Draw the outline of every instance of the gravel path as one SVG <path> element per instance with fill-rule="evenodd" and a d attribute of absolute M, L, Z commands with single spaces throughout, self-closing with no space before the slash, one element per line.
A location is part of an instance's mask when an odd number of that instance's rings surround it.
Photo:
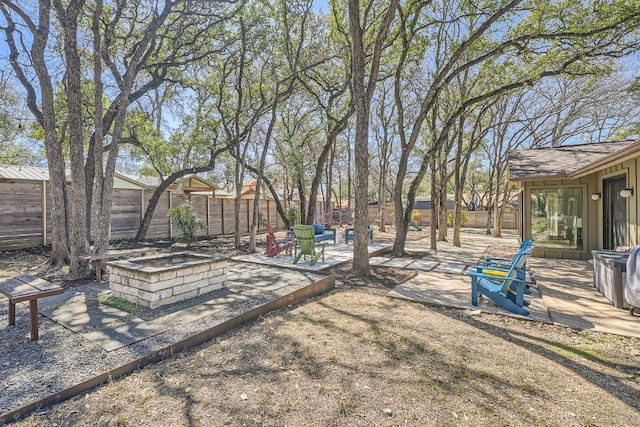
<path fill-rule="evenodd" d="M 135 314 L 147 320 L 154 320 L 166 328 L 164 332 L 133 344 L 109 352 L 78 334 L 43 316 L 39 316 L 40 339 L 36 341 L 29 340 L 29 322 L 28 309 L 23 305 L 18 305 L 16 311 L 16 327 L 0 327 L 0 384 L 4 385 L 0 398 L 0 413 L 5 414 L 50 395 L 87 380 L 116 367 L 178 342 L 235 317 L 242 313 L 303 287 L 324 276 L 303 272 L 286 271 L 266 266 L 252 266 L 248 269 L 246 264 L 230 262 L 228 290 L 246 296 L 246 301 L 239 303 L 200 319 L 189 322 L 180 321 L 180 316 L 175 313 L 182 308 L 179 304 L 152 311 L 148 310 Z M 83 291 L 88 299 L 95 299 L 105 291 L 105 284 L 95 282 L 76 287 L 72 291 Z M 0 297 L 0 318 L 4 322 L 8 315 L 8 300 Z M 282 286 L 273 286 L 274 277 L 282 276 Z M 216 292 L 202 297 L 203 301 L 215 298 Z M 269 278 L 269 286 L 260 286 L 262 278 Z M 186 307 L 193 306 L 192 302 L 182 304 Z M 237 280 L 242 273 L 242 281 Z"/>

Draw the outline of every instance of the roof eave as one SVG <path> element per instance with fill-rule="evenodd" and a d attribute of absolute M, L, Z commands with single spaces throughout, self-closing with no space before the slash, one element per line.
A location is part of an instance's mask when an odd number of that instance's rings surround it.
<path fill-rule="evenodd" d="M 615 152 L 605 157 L 593 162 L 574 172 L 570 176 L 570 178 L 575 179 L 583 177 L 592 174 L 612 165 L 613 164 L 623 162 L 635 157 L 640 153 L 640 143 L 636 144 L 634 143 Z"/>
<path fill-rule="evenodd" d="M 570 177 L 565 170 L 564 172 L 556 174 L 542 175 L 529 176 L 523 177 L 509 177 L 508 181 L 517 182 L 536 181 L 540 180 L 561 179 L 566 179 Z"/>

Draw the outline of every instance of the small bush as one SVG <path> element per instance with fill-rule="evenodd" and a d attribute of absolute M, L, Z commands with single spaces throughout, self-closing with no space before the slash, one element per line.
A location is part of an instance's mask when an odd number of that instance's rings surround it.
<path fill-rule="evenodd" d="M 197 230 L 206 228 L 205 222 L 194 213 L 192 205 L 190 201 L 184 201 L 179 205 L 170 209 L 167 214 L 167 216 L 181 233 L 176 240 L 187 244 L 187 247 L 192 247 L 197 241 Z"/>
<path fill-rule="evenodd" d="M 464 226 L 467 222 L 468 224 L 468 218 L 465 211 L 461 211 L 461 225 Z M 447 219 L 448 225 L 452 227 L 454 222 L 454 213 L 450 212 Z"/>
<path fill-rule="evenodd" d="M 293 204 L 289 204 L 286 209 L 285 212 L 285 216 L 290 223 L 290 225 L 295 225 L 299 220 L 300 212 L 299 208 L 295 205 Z"/>

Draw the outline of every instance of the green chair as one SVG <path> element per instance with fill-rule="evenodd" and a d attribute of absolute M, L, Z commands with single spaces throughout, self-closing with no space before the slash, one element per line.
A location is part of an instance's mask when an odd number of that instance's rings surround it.
<path fill-rule="evenodd" d="M 314 227 L 307 225 L 300 225 L 298 226 L 294 226 L 295 240 L 293 264 L 297 264 L 300 258 L 304 256 L 305 261 L 307 255 L 311 257 L 310 262 L 310 267 L 316 264 L 320 255 L 324 263 L 324 252 L 325 244 L 321 243 L 321 250 L 316 251 L 315 231 Z"/>

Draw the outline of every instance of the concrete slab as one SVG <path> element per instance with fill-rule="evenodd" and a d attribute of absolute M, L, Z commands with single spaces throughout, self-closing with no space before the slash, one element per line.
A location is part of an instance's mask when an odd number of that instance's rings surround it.
<path fill-rule="evenodd" d="M 154 310 L 141 307 L 135 315 L 100 302 L 101 298 L 111 295 L 107 283 L 94 284 L 90 286 L 83 286 L 52 298 L 43 299 L 40 310 L 43 315 L 71 330 L 80 333 L 82 337 L 95 343 L 107 351 L 112 351 L 143 340 L 168 330 L 178 325 L 187 324 L 256 298 L 257 296 L 266 297 L 285 287 L 297 284 L 304 286 L 318 280 L 320 276 L 309 271 L 304 271 L 238 262 L 230 262 L 227 271 L 227 288 L 197 298 Z"/>
<path fill-rule="evenodd" d="M 385 267 L 389 267 L 402 268 L 412 269 L 411 264 L 415 261 L 414 259 L 406 258 L 391 258 L 381 266 Z"/>
<path fill-rule="evenodd" d="M 471 289 L 470 278 L 465 275 L 453 274 L 434 271 L 420 272 L 415 277 L 398 286 L 387 294 L 391 297 L 408 299 L 438 306 L 461 309 L 476 310 L 549 323 L 553 322 L 548 314 L 540 293 L 537 289 L 533 288 L 531 294 L 526 298 L 530 303 L 526 310 L 530 311 L 530 316 L 521 316 L 502 309 L 487 298 L 480 298 L 478 306 L 471 306 Z"/>
<path fill-rule="evenodd" d="M 132 316 L 128 313 L 113 307 L 99 303 L 99 297 L 93 298 L 85 292 L 79 292 L 67 291 L 58 298 L 46 301 L 46 305 L 42 305 L 39 309 L 40 314 L 53 320 L 67 328 L 75 332 L 80 332 L 104 326 L 114 322 L 127 320 Z"/>
<path fill-rule="evenodd" d="M 371 257 L 369 261 L 370 266 L 378 266 L 383 264 L 387 262 L 393 258 L 387 257 Z"/>
<path fill-rule="evenodd" d="M 291 268 L 301 270 L 319 271 L 328 267 L 348 261 L 353 258 L 353 245 L 325 243 L 325 258 L 323 262 L 321 258 L 314 266 L 310 266 L 310 261 L 301 259 L 297 264 L 293 265 L 293 257 L 286 255 L 281 255 L 274 257 L 268 257 L 263 253 L 259 253 L 236 256 L 232 258 L 233 260 Z M 387 249 L 390 245 L 378 243 L 368 244 L 369 254 L 374 254 L 379 251 Z"/>
<path fill-rule="evenodd" d="M 441 273 L 460 274 L 464 274 L 468 267 L 468 264 L 458 263 L 442 262 L 433 269 L 433 271 Z"/>
<path fill-rule="evenodd" d="M 233 305 L 242 303 L 251 299 L 249 295 L 244 295 L 234 292 L 223 291 L 216 295 L 216 298 L 191 307 L 176 311 L 164 316 L 158 318 L 152 323 L 161 324 L 171 322 L 189 323 L 218 312 L 228 308 Z"/>
<path fill-rule="evenodd" d="M 140 341 L 163 332 L 166 330 L 166 326 L 151 322 L 147 322 L 140 319 L 135 318 L 131 320 L 123 323 L 112 324 L 104 328 L 91 331 L 82 334 L 83 337 L 95 343 L 107 351 L 112 351 L 117 349 Z"/>
<path fill-rule="evenodd" d="M 418 260 L 414 261 L 411 265 L 411 268 L 414 269 L 425 271 L 430 271 L 437 267 L 440 263 L 440 261 L 432 259 L 423 258 L 423 259 Z"/>
<path fill-rule="evenodd" d="M 550 315 L 553 321 L 558 324 L 578 329 L 588 329 L 601 332 L 636 337 L 640 338 L 640 317 L 629 315 L 628 310 L 616 309 L 593 285 L 593 266 L 585 261 L 530 258 L 527 265 L 532 269 Z"/>

